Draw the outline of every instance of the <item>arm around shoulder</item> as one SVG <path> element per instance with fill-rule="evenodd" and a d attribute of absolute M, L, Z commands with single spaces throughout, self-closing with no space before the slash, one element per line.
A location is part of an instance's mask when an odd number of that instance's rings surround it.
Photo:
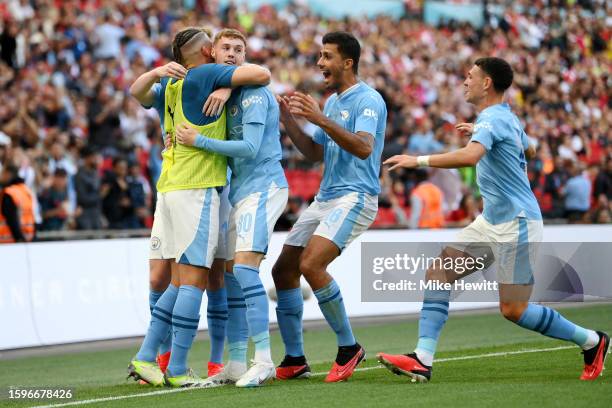
<path fill-rule="evenodd" d="M 249 85 L 260 85 L 264 86 L 269 84 L 271 80 L 271 72 L 266 68 L 258 65 L 250 64 L 246 64 L 237 68 L 232 75 L 231 86 L 234 87 Z"/>

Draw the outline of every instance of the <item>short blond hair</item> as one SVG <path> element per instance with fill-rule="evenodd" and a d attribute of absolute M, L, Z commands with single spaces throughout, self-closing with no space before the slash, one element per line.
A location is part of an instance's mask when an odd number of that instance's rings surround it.
<path fill-rule="evenodd" d="M 244 44 L 246 49 L 247 43 L 247 42 L 246 38 L 243 33 L 238 30 L 230 28 L 224 28 L 216 34 L 213 41 L 213 45 L 216 45 L 218 41 L 219 41 L 223 38 L 232 38 L 241 40 Z"/>

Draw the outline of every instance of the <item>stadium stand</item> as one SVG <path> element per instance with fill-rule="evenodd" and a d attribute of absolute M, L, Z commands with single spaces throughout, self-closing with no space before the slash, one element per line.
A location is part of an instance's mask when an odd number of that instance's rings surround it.
<path fill-rule="evenodd" d="M 46 223 L 41 210 L 37 214 L 38 227 L 62 231 L 97 227 L 126 229 L 150 226 L 155 194 L 154 184 L 160 172 L 161 132 L 156 114 L 141 107 L 125 93 L 132 80 L 152 66 L 164 64 L 171 57 L 170 42 L 174 33 L 186 26 L 236 27 L 249 35 L 248 60 L 268 66 L 273 73 L 272 91 L 282 94 L 302 89 L 323 101 L 327 94 L 321 87 L 321 76 L 315 65 L 323 32 L 340 28 L 355 33 L 363 44 L 360 77 L 377 88 L 385 98 L 390 116 L 384 157 L 407 152 L 427 154 L 455 149 L 466 142 L 453 131 L 454 124 L 475 119 L 473 109 L 462 100 L 462 82 L 465 71 L 477 56 L 501 56 L 513 64 L 516 79 L 508 99 L 538 150 L 537 158 L 529 163 L 529 178 L 545 217 L 559 222 L 610 223 L 612 218 L 612 111 L 610 107 L 610 25 L 604 1 L 544 1 L 537 7 L 526 1 L 499 4 L 500 13 L 488 14 L 483 28 L 453 21 L 434 27 L 426 25 L 415 2 L 407 2 L 406 15 L 397 21 L 390 17 L 330 19 L 315 15 L 309 8 L 293 3 L 279 10 L 267 5 L 253 11 L 237 6 L 220 7 L 216 1 L 96 1 L 10 0 L 0 3 L 0 167 L 15 163 L 27 185 L 40 196 L 46 196 L 58 168 L 65 170 L 68 179 L 62 212 Z M 480 204 L 472 168 L 456 172 L 437 172 L 429 177 L 443 192 L 448 226 L 474 217 Z M 381 178 L 383 190 L 376 227 L 405 226 L 410 214 L 408 206 L 415 175 L 407 172 Z M 320 167 L 306 162 L 283 135 L 283 160 L 293 197 L 311 201 L 320 181 Z M 94 150 L 94 170 L 85 186 L 77 173 L 84 173 L 83 151 L 89 158 Z M 590 203 L 585 211 L 573 212 L 572 203 L 582 200 Z M 589 189 L 573 188 L 575 176 L 587 180 Z M 101 218 L 101 222 L 83 222 L 84 215 Z M 296 206 L 283 218 L 294 219 Z"/>

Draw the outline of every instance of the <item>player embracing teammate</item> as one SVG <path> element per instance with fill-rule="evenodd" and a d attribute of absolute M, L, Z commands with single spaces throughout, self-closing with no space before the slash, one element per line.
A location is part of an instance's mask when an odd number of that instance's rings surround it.
<path fill-rule="evenodd" d="M 181 97 L 181 89 L 168 80 L 156 88 L 139 78 L 144 93 L 134 95 L 146 105 L 157 104 L 167 132 L 173 134 L 173 147 L 181 146 L 195 156 L 207 157 L 198 168 L 188 165 L 176 169 L 191 180 L 214 178 L 210 188 L 202 185 L 197 197 L 182 197 L 182 211 L 168 212 L 169 196 L 160 198 L 161 209 L 155 220 L 166 218 L 197 229 L 189 243 L 182 234 L 161 232 L 165 239 L 152 240 L 152 253 L 161 251 L 160 258 L 174 257 L 178 265 L 195 266 L 199 269 L 173 267 L 172 282 L 153 310 L 151 327 L 139 352 L 130 367 L 131 373 L 157 386 L 164 381 L 154 360 L 165 334 L 173 327 L 173 353 L 165 383 L 172 385 L 210 387 L 232 383 L 246 387 L 261 386 L 274 377 L 284 380 L 311 376 L 304 351 L 302 333 L 303 298 L 299 280 L 303 276 L 313 290 L 323 315 L 336 335 L 338 350 L 325 382 L 346 381 L 365 357 L 365 350 L 354 337 L 338 285 L 326 269 L 375 220 L 380 189 L 379 177 L 387 114 L 381 94 L 357 78 L 361 48 L 354 35 L 342 31 L 325 34 L 318 64 L 328 90 L 334 91 L 321 112 L 317 100 L 300 92 L 276 98 L 263 86 L 246 86 L 230 92 L 231 86 L 265 83 L 256 67 L 243 69 L 242 80 L 234 81 L 238 67 L 245 61 L 246 40 L 238 31 L 225 29 L 218 34 L 208 58 L 227 66 L 191 83 L 189 89 L 197 89 L 193 106 L 202 104 L 215 88 L 228 88 L 214 93 L 216 120 L 200 124 L 188 121 L 190 108 L 175 104 Z M 395 168 L 435 167 L 448 168 L 477 165 L 479 185 L 485 201 L 485 213 L 460 233 L 460 241 L 527 244 L 541 241 L 542 218 L 525 173 L 526 157 L 533 153 L 518 120 L 502 102 L 503 93 L 512 84 L 512 70 L 506 62 L 497 58 L 478 59 L 465 82 L 466 100 L 475 104 L 480 112 L 476 124 L 458 124 L 458 130 L 473 134 L 470 144 L 457 151 L 436 156 L 396 156 L 385 162 Z M 225 156 L 231 168 L 230 210 L 225 256 L 231 266 L 225 276 L 228 310 L 228 337 L 230 361 L 220 373 L 203 382 L 186 369 L 186 356 L 197 327 L 199 303 L 206 282 L 196 274 L 209 267 L 213 252 L 210 235 L 216 236 L 217 186 L 223 186 Z M 572 341 L 584 349 L 585 365 L 582 379 L 595 379 L 601 372 L 609 343 L 608 335 L 579 327 L 547 307 L 527 303 L 533 282 L 531 271 L 536 246 L 513 246 L 500 256 L 515 258 L 512 266 L 498 271 L 501 284 L 500 308 L 505 317 L 523 327 L 553 337 Z M 313 203 L 303 212 L 289 234 L 272 272 L 278 299 L 276 314 L 286 354 L 275 370 L 270 354 L 268 302 L 259 274 L 259 266 L 267 250 L 273 227 L 287 202 L 288 188 L 280 162 L 279 118 L 292 142 L 308 160 L 325 163 L 321 187 Z M 438 338 L 448 315 L 450 291 L 430 290 L 425 293 L 419 328 L 419 339 L 415 352 L 403 355 L 378 354 L 379 361 L 396 373 L 405 374 L 418 381 L 428 381 Z M 445 271 L 429 270 L 427 279 L 451 282 L 454 277 Z M 304 118 L 317 127 L 313 138 L 305 134 L 295 118 Z M 249 336 L 255 343 L 255 363 L 247 370 L 246 353 Z M 180 150 L 165 153 L 164 164 L 177 166 Z M 445 248 L 446 256 L 470 256 L 468 248 Z M 172 65 L 163 74 L 183 79 L 187 73 Z M 162 173 L 160 193 L 172 179 Z M 204 42 L 193 49 L 204 54 Z M 227 129 L 221 130 L 221 120 L 227 117 Z"/>
<path fill-rule="evenodd" d="M 222 140 L 226 138 L 226 112 L 206 117 L 201 109 L 214 89 L 269 83 L 270 74 L 267 69 L 256 66 L 237 67 L 212 64 L 212 42 L 209 31 L 197 28 L 188 28 L 178 32 L 173 41 L 173 53 L 175 61 L 141 75 L 129 90 L 145 107 L 154 107 L 159 113 L 165 135 L 171 143 L 163 153 L 162 171 L 157 185 L 158 197 L 151 237 L 150 259 L 154 262 L 171 262 L 171 283 L 153 306 L 150 325 L 140 349 L 128 368 L 129 375 L 157 386 L 164 384 L 177 387 L 197 386 L 203 382 L 187 366 L 187 357 L 198 327 L 202 295 L 207 286 L 208 275 L 217 247 L 219 223 L 219 195 L 227 181 L 227 165 L 225 156 L 197 148 L 177 141 L 177 133 L 186 126 L 210 138 Z M 160 347 L 170 332 L 172 336 L 170 359 L 165 376 L 156 361 Z"/>

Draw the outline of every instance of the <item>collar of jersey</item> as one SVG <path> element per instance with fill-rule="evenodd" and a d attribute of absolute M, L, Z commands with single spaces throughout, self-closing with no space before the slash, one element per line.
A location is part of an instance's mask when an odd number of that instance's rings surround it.
<path fill-rule="evenodd" d="M 350 87 L 344 91 L 340 94 L 339 93 L 337 98 L 338 100 L 345 97 L 349 94 L 354 90 L 360 86 L 362 81 L 358 81 L 356 84 Z"/>
<path fill-rule="evenodd" d="M 489 106 L 485 109 L 481 112 L 483 112 L 497 108 L 507 109 L 510 110 L 510 105 L 506 102 L 503 102 Z"/>

